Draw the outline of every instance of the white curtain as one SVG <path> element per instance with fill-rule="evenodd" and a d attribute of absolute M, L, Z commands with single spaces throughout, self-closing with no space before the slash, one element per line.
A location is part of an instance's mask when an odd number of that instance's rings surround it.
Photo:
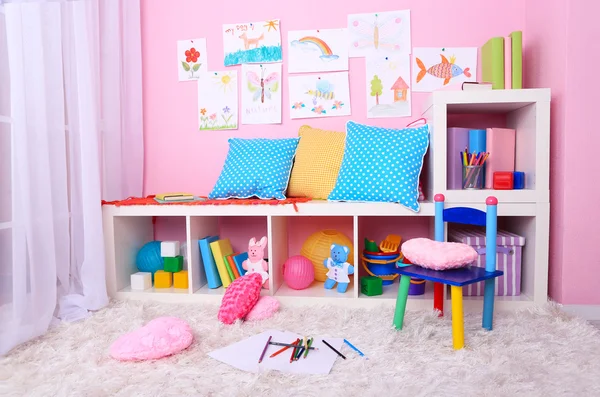
<path fill-rule="evenodd" d="M 108 302 L 105 284 L 105 263 L 101 200 L 113 200 L 142 195 L 143 171 L 143 152 L 140 8 L 139 0 L 78 0 L 74 1 L 4 1 L 10 90 L 12 153 L 12 258 L 9 269 L 1 268 L 0 275 L 9 274 L 1 280 L 0 323 L 0 356 L 19 344 L 43 334 L 55 320 L 76 321 L 105 306 Z"/>

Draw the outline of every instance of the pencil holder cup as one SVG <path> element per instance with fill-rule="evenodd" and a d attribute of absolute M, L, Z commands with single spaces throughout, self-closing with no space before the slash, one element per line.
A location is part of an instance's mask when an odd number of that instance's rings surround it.
<path fill-rule="evenodd" d="M 463 164 L 462 173 L 462 185 L 463 189 L 471 190 L 483 188 L 483 178 L 484 174 L 483 169 L 483 165 L 472 165 L 464 166 Z"/>

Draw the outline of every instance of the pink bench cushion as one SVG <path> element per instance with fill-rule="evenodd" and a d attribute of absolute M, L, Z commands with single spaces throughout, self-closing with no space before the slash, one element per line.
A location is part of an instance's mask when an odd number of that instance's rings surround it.
<path fill-rule="evenodd" d="M 159 317 L 149 322 L 144 326 L 121 336 L 110 346 L 110 355 L 114 358 L 121 361 L 133 361 L 153 359 L 157 359 L 177 353 L 189 347 L 194 339 L 192 330 L 188 323 L 176 317 Z"/>
<path fill-rule="evenodd" d="M 417 238 L 408 240 L 402 244 L 401 252 L 410 262 L 421 267 L 437 270 L 444 270 L 464 267 L 474 263 L 477 259 L 478 255 L 474 248 L 467 244 L 454 242 L 440 242 L 426 238 Z"/>

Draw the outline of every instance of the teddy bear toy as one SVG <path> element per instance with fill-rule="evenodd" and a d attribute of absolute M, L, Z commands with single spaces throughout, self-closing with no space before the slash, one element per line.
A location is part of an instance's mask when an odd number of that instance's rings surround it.
<path fill-rule="evenodd" d="M 267 271 L 268 269 L 268 263 L 264 259 L 264 253 L 267 242 L 267 238 L 265 235 L 258 243 L 254 237 L 249 240 L 248 251 L 248 259 L 244 260 L 242 264 L 243 269 L 245 269 L 247 274 L 259 273 L 262 277 L 262 287 L 269 290 L 268 283 L 269 275 Z"/>
<path fill-rule="evenodd" d="M 324 266 L 329 270 L 326 274 L 328 278 L 323 285 L 327 289 L 332 289 L 337 281 L 337 291 L 341 293 L 345 293 L 347 289 L 350 280 L 348 276 L 350 274 L 354 274 L 354 267 L 347 262 L 348 256 L 350 251 L 348 247 L 336 244 L 332 244 L 330 248 L 330 257 L 324 260 Z"/>

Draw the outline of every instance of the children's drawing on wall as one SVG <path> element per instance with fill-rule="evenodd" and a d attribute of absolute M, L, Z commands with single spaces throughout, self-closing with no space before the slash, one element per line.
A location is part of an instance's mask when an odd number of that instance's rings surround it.
<path fill-rule="evenodd" d="M 228 66 L 247 63 L 261 63 L 278 62 L 282 61 L 282 55 L 280 26 L 280 19 L 260 22 L 253 22 L 237 24 L 227 24 L 223 26 L 224 61 L 224 65 Z"/>
<path fill-rule="evenodd" d="M 308 75 L 288 77 L 288 86 L 290 105 L 290 118 L 293 119 L 322 117 L 343 116 L 351 115 L 348 72 L 334 72 L 318 75 Z"/>
<path fill-rule="evenodd" d="M 288 32 L 288 73 L 320 72 L 339 71 L 348 70 L 348 56 L 347 29 L 321 29 L 319 30 L 312 30 L 292 31 Z"/>
<path fill-rule="evenodd" d="M 181 40 L 177 42 L 178 70 L 179 81 L 197 80 L 201 72 L 207 71 L 207 61 L 206 38 L 198 38 L 200 39 Z"/>
<path fill-rule="evenodd" d="M 282 63 L 271 63 L 267 64 L 242 64 L 242 89 L 241 124 L 274 124 L 281 123 L 281 111 L 282 104 L 281 81 Z"/>
<path fill-rule="evenodd" d="M 401 117 L 406 117 L 411 116 L 411 92 L 409 84 L 410 80 L 410 60 L 408 54 L 399 55 L 383 55 L 375 54 L 366 56 L 366 62 L 367 114 L 368 118 Z"/>
<path fill-rule="evenodd" d="M 349 57 L 364 57 L 370 52 L 375 51 L 411 54 L 411 46 L 410 10 L 400 10 L 387 12 L 356 14 L 348 14 Z"/>
<path fill-rule="evenodd" d="M 431 92 L 451 84 L 461 83 L 467 81 L 476 81 L 477 59 L 477 47 L 453 48 L 447 48 L 414 48 L 413 55 L 413 75 L 412 90 L 415 92 Z"/>
<path fill-rule="evenodd" d="M 199 130 L 218 130 L 237 129 L 238 125 L 238 99 L 237 70 L 228 71 L 202 72 L 198 80 Z"/>

